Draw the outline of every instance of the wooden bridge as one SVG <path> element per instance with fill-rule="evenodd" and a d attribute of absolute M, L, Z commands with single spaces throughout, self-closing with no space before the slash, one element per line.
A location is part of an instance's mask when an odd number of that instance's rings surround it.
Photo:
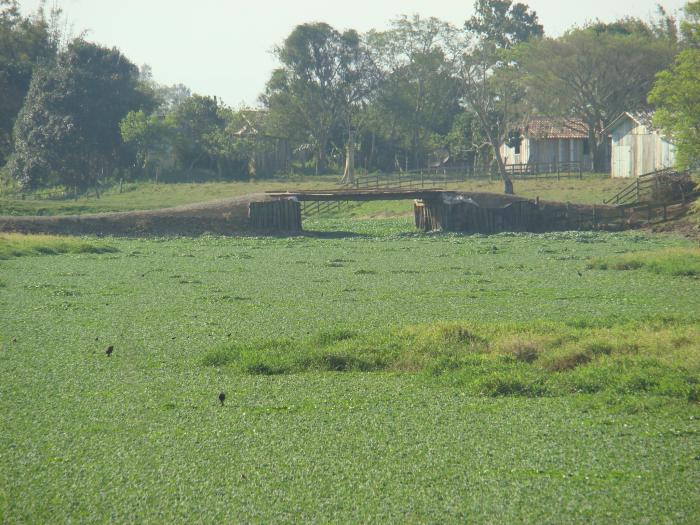
<path fill-rule="evenodd" d="M 269 230 L 287 233 L 302 232 L 302 218 L 312 214 L 337 208 L 343 203 L 375 201 L 406 200 L 415 200 L 423 202 L 441 202 L 458 193 L 439 189 L 404 189 L 398 188 L 366 189 L 347 188 L 341 189 L 318 190 L 285 192 L 266 192 L 266 196 L 272 200 L 250 203 L 249 220 L 251 226 L 257 230 Z"/>
<path fill-rule="evenodd" d="M 539 232 L 565 230 L 625 229 L 639 224 L 641 219 L 635 211 L 642 203 L 647 209 L 645 223 L 652 222 L 654 208 L 663 207 L 663 220 L 667 219 L 667 207 L 680 199 L 685 200 L 688 191 L 692 191 L 692 182 L 688 173 L 655 172 L 634 182 L 603 205 L 577 205 L 568 203 L 548 202 L 498 194 L 450 191 L 441 188 L 405 187 L 364 188 L 348 187 L 338 189 L 278 192 L 266 192 L 266 201 L 250 203 L 249 222 L 254 229 L 290 233 L 302 232 L 302 219 L 313 214 L 340 208 L 341 204 L 371 201 L 413 200 L 416 227 L 424 231 L 440 230 L 490 234 L 508 231 Z"/>
<path fill-rule="evenodd" d="M 350 189 L 315 190 L 288 192 L 266 192 L 266 195 L 276 199 L 290 199 L 303 202 L 346 201 L 364 202 L 369 201 L 408 200 L 431 200 L 442 199 L 446 195 L 456 196 L 457 192 L 440 189 L 399 189 L 393 188 L 371 189 Z"/>
<path fill-rule="evenodd" d="M 335 205 L 340 202 L 360 202 L 386 200 L 412 200 L 416 227 L 424 231 L 440 230 L 490 234 L 506 231 L 527 231 L 531 232 L 592 229 L 622 229 L 622 217 L 616 206 L 592 206 L 570 205 L 566 203 L 545 203 L 521 197 L 484 193 L 463 193 L 438 189 L 385 189 L 375 190 L 341 189 L 286 192 L 267 192 L 268 201 L 250 203 L 250 225 L 257 230 L 275 231 L 281 233 L 297 233 L 302 231 L 302 204 L 323 205 Z"/>

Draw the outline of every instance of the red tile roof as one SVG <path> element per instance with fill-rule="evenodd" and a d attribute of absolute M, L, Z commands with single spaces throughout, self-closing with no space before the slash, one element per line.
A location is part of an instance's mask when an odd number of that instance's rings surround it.
<path fill-rule="evenodd" d="M 530 119 L 524 133 L 525 137 L 533 139 L 583 139 L 588 138 L 588 127 L 582 119 L 578 118 L 556 119 L 538 117 Z"/>

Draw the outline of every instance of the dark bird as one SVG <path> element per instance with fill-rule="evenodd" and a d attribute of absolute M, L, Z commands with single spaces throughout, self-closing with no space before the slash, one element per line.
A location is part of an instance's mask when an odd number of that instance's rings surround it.
<path fill-rule="evenodd" d="M 105 351 L 105 352 L 108 357 L 110 357 L 114 349 L 113 345 L 109 345 Z"/>
<path fill-rule="evenodd" d="M 221 404 L 221 406 L 224 406 L 225 398 L 226 397 L 224 392 L 221 392 L 219 395 L 219 400 Z"/>
<path fill-rule="evenodd" d="M 98 341 L 99 339 L 99 338 L 97 335 L 95 338 L 95 341 Z"/>
<path fill-rule="evenodd" d="M 579 270 L 577 270 L 577 273 L 579 277 L 582 277 L 583 275 L 581 271 Z"/>
<path fill-rule="evenodd" d="M 17 338 L 13 338 L 12 341 L 14 343 L 18 342 L 17 341 Z"/>

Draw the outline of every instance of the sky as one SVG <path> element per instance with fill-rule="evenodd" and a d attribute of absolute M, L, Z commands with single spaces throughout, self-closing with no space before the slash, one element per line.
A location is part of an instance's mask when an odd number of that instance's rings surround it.
<path fill-rule="evenodd" d="M 87 40 L 111 47 L 118 47 L 133 63 L 151 65 L 155 81 L 169 85 L 182 82 L 194 92 L 204 95 L 217 96 L 230 106 L 253 106 L 277 62 L 271 51 L 300 23 L 323 21 L 341 30 L 351 28 L 361 31 L 387 28 L 391 20 L 402 14 L 418 13 L 423 17 L 433 16 L 460 26 L 473 12 L 473 0 L 141 0 L 47 0 L 47 7 L 55 5 L 61 8 L 73 34 L 87 31 Z M 687 0 L 522 0 L 537 12 L 548 36 L 557 36 L 573 26 L 597 19 L 611 21 L 624 16 L 633 16 L 648 20 L 654 13 L 658 2 L 670 13 L 677 14 Z M 26 15 L 35 11 L 42 0 L 20 0 L 19 4 Z"/>

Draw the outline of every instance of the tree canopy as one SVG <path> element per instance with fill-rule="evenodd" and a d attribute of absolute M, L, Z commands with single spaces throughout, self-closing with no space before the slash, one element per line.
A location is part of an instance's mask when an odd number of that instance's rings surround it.
<path fill-rule="evenodd" d="M 654 119 L 655 124 L 661 127 L 673 140 L 677 148 L 678 162 L 682 167 L 700 167 L 700 1 L 686 5 L 686 17 L 681 26 L 687 48 L 680 52 L 669 69 L 659 73 L 653 88 L 649 95 L 649 102 L 657 107 Z"/>
<path fill-rule="evenodd" d="M 106 174 L 123 160 L 122 142 L 119 124 L 130 110 L 152 107 L 154 101 L 139 89 L 138 68 L 118 51 L 77 39 L 58 55 L 56 63 L 41 66 L 34 74 L 25 102 L 15 124 L 15 153 L 10 164 L 10 170 L 14 177 L 22 186 L 32 188 L 51 181 L 83 189 L 95 184 L 99 177 Z"/>
<path fill-rule="evenodd" d="M 518 61 L 525 74 L 523 78 L 531 105 L 544 115 L 580 117 L 587 123 L 597 168 L 603 170 L 604 160 L 599 153 L 606 139 L 601 132 L 617 115 L 624 111 L 644 109 L 648 107 L 647 96 L 657 73 L 667 67 L 676 53 L 676 47 L 670 40 L 656 36 L 645 23 L 637 20 L 626 20 L 612 25 L 596 24 L 586 28 L 572 30 L 559 38 L 547 38 L 533 42 L 518 51 Z"/>
<path fill-rule="evenodd" d="M 607 167 L 605 126 L 621 112 L 657 109 L 656 123 L 678 144 L 681 162 L 691 166 L 697 157 L 697 53 L 700 48 L 700 1 L 689 2 L 680 22 L 660 8 L 656 17 L 648 21 L 630 17 L 572 28 L 560 37 L 546 38 L 537 14 L 525 3 L 512 0 L 475 0 L 473 13 L 460 28 L 433 17 L 399 16 L 381 31 L 340 30 L 320 21 L 297 25 L 274 51 L 279 63 L 268 79 L 258 108 L 231 108 L 215 96 L 194 94 L 183 84 L 158 85 L 148 64 L 137 67 L 118 51 L 77 39 L 67 42 L 56 29 L 60 11 L 22 16 L 17 0 L 0 0 L 0 165 L 10 159 L 3 171 L 25 189 L 55 184 L 85 190 L 106 179 L 154 177 L 161 180 L 230 179 L 270 175 L 292 167 L 305 173 L 344 172 L 344 182 L 352 182 L 355 165 L 367 171 L 421 170 L 451 163 L 468 171 L 477 169 L 500 174 L 506 193 L 515 190 L 501 155 L 501 145 L 514 142 L 531 116 L 584 119 L 597 170 Z"/>
<path fill-rule="evenodd" d="M 33 72 L 40 64 L 51 62 L 55 57 L 57 46 L 55 35 L 50 25 L 50 20 L 41 8 L 33 17 L 22 17 L 17 0 L 0 0 L 0 165 L 2 165 L 12 150 L 12 142 L 11 135 L 15 120 L 22 106 L 30 84 Z M 52 10 L 50 17 L 56 18 L 59 13 Z"/>

